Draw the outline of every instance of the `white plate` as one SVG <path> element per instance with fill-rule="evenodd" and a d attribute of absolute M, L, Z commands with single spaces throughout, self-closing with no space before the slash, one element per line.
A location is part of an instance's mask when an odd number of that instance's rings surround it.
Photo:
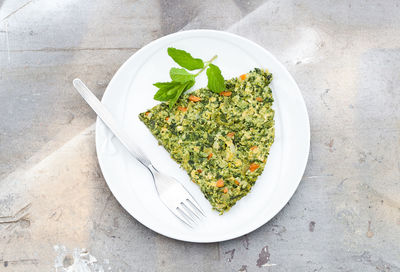
<path fill-rule="evenodd" d="M 194 242 L 213 242 L 226 240 L 238 237 L 253 231 L 273 218 L 287 203 L 295 191 L 303 175 L 308 158 L 310 137 L 309 121 L 306 107 L 298 87 L 289 73 L 277 59 L 262 47 L 242 37 L 230 33 L 210 30 L 191 30 L 169 35 L 152 42 L 138 51 L 125 62 L 113 77 L 104 94 L 102 101 L 137 144 L 141 146 L 156 167 L 168 174 L 177 178 L 191 193 L 207 213 L 207 216 L 196 229 L 190 229 L 174 217 L 158 198 L 150 173 L 134 159 L 127 152 L 101 121 L 97 120 L 96 133 L 96 146 L 99 162 L 106 181 L 113 194 L 124 208 L 135 218 L 149 228 L 161 234 L 175 239 Z M 208 60 L 214 55 L 219 55 L 214 63 L 220 67 L 224 77 L 228 79 L 243 74 L 256 67 L 268 68 L 274 78 L 271 86 L 274 98 L 276 133 L 266 167 L 249 194 L 243 198 L 228 212 L 221 216 L 214 212 L 197 185 L 190 181 L 189 176 L 170 157 L 167 151 L 157 144 L 156 140 L 145 126 L 138 118 L 138 114 L 159 103 L 153 99 L 156 89 L 151 85 L 155 82 L 169 80 L 169 69 L 176 65 L 167 54 L 168 46 L 186 50 L 196 57 Z M 195 89 L 208 85 L 204 71 L 196 80 Z"/>

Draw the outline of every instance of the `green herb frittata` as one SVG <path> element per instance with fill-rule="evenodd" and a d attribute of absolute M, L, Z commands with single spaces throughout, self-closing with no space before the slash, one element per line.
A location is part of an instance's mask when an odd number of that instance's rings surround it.
<path fill-rule="evenodd" d="M 189 174 L 193 182 L 197 183 L 205 196 L 214 208 L 221 213 L 227 211 L 240 199 L 248 193 L 265 166 L 270 148 L 274 140 L 274 111 L 271 107 L 273 102 L 273 97 L 269 85 L 273 76 L 267 71 L 256 68 L 247 74 L 225 81 L 226 90 L 218 94 L 204 88 L 195 91 L 181 96 L 171 110 L 166 103 L 159 104 L 148 111 L 140 114 L 139 118 L 143 121 L 164 148 L 170 153 L 172 158 L 182 166 Z"/>

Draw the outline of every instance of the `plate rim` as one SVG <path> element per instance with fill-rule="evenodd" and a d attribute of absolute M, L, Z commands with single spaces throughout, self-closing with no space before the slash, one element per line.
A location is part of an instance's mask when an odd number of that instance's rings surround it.
<path fill-rule="evenodd" d="M 284 203 L 279 208 L 275 209 L 272 216 L 268 216 L 258 224 L 252 225 L 244 230 L 239 236 L 236 232 L 221 239 L 196 239 L 196 237 L 192 237 L 192 239 L 187 239 L 183 238 L 178 235 L 172 235 L 163 231 L 162 228 L 158 228 L 149 224 L 145 224 L 142 220 L 134 216 L 116 196 L 116 195 L 107 181 L 106 175 L 104 173 L 104 167 L 102 166 L 99 130 L 104 128 L 104 125 L 98 117 L 96 121 L 95 136 L 95 141 L 97 158 L 106 183 L 108 187 L 118 202 L 134 219 L 138 221 L 147 228 L 153 231 L 169 238 L 181 241 L 199 243 L 208 243 L 225 241 L 237 238 L 252 232 L 267 223 L 272 219 L 286 206 L 288 202 L 293 196 L 299 186 L 305 171 L 308 161 L 310 149 L 310 123 L 307 108 L 301 91 L 293 77 L 283 64 L 271 53 L 265 48 L 253 41 L 236 34 L 225 31 L 206 29 L 195 29 L 193 30 L 179 31 L 156 39 L 145 45 L 129 57 L 118 69 L 113 76 L 103 94 L 101 101 L 104 103 L 110 92 L 109 87 L 112 82 L 116 80 L 116 76 L 128 65 L 129 60 L 137 54 L 145 50 L 153 44 L 162 42 L 164 40 L 179 36 L 190 35 L 198 33 L 205 34 L 210 33 L 214 35 L 218 34 L 232 37 L 251 44 L 266 53 L 281 69 L 285 71 L 289 79 L 293 84 L 297 88 L 293 91 L 298 93 L 301 101 L 301 105 L 299 105 L 305 118 L 305 126 L 304 130 L 305 134 L 305 139 L 304 143 L 306 150 L 302 159 L 299 173 L 301 173 L 296 182 L 293 182 L 292 186 L 281 202 Z"/>

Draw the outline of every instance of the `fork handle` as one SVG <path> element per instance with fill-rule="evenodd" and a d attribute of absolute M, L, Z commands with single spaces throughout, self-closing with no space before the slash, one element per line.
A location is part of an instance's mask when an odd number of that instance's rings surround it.
<path fill-rule="evenodd" d="M 107 109 L 87 87 L 79 78 L 73 79 L 73 84 L 76 89 L 83 98 L 95 112 L 98 116 L 111 131 L 119 140 L 125 147 L 129 152 L 134 157 L 145 166 L 148 168 L 151 166 L 151 161 L 147 157 L 136 144 L 131 141 L 131 140 L 122 128 L 118 124 Z"/>

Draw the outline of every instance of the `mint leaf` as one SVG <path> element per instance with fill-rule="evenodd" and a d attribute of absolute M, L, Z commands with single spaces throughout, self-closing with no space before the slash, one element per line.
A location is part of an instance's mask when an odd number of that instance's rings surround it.
<path fill-rule="evenodd" d="M 169 49 L 168 47 L 168 55 L 178 64 L 182 67 L 183 67 L 189 70 L 193 70 L 200 69 L 204 67 L 204 63 L 201 59 L 195 58 L 194 58 L 187 52 L 186 51 L 170 47 Z"/>
<path fill-rule="evenodd" d="M 194 85 L 195 81 L 193 80 L 189 81 L 183 83 L 180 83 L 179 87 L 177 87 L 175 95 L 176 96 L 169 100 L 169 108 L 171 109 L 174 105 L 181 95 L 183 93 L 187 90 L 191 88 Z"/>
<path fill-rule="evenodd" d="M 167 92 L 165 90 L 159 89 L 156 94 L 155 94 L 153 98 L 158 101 L 160 101 L 164 102 L 169 100 L 168 95 L 167 97 Z"/>
<path fill-rule="evenodd" d="M 158 88 L 168 87 L 172 87 L 176 85 L 176 82 L 159 82 L 152 84 Z"/>
<path fill-rule="evenodd" d="M 182 82 L 178 82 L 174 81 L 170 82 L 158 82 L 154 84 L 156 87 L 160 87 L 156 94 L 154 95 L 154 99 L 160 101 L 164 102 L 169 101 L 169 106 L 171 109 L 181 95 L 183 93 L 194 85 L 194 80 L 189 80 L 191 81 Z"/>
<path fill-rule="evenodd" d="M 173 81 L 180 82 L 185 82 L 189 81 L 194 80 L 195 76 L 192 74 L 191 74 L 184 69 L 180 68 L 171 68 L 170 72 L 170 76 Z"/>
<path fill-rule="evenodd" d="M 159 87 L 159 89 L 155 95 L 154 94 L 154 99 L 160 101 L 167 101 L 175 97 L 176 93 L 176 92 L 180 86 L 180 83 L 178 82 L 160 82 L 153 84 L 157 87 Z"/>
<path fill-rule="evenodd" d="M 225 90 L 225 81 L 218 66 L 211 64 L 210 63 L 209 67 L 206 72 L 208 79 L 208 83 L 207 87 L 212 91 L 216 93 L 219 93 Z"/>

